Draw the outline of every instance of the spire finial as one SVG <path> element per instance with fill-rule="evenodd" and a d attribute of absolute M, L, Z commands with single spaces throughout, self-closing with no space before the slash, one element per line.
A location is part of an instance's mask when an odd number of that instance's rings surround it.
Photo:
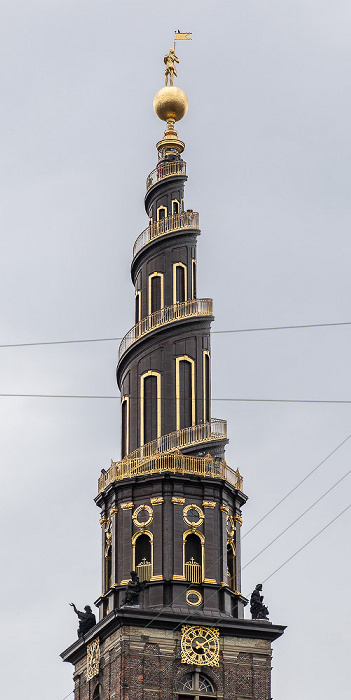
<path fill-rule="evenodd" d="M 173 84 L 174 76 L 177 76 L 176 63 L 179 63 L 179 59 L 175 54 L 175 48 L 170 48 L 169 52 L 164 57 L 165 70 L 164 74 L 165 78 L 165 86 L 158 91 L 155 96 L 153 102 L 154 111 L 161 120 L 167 122 L 167 128 L 164 133 L 164 138 L 157 145 L 159 152 L 159 157 L 164 157 L 168 152 L 175 151 L 180 154 L 184 150 L 185 144 L 178 139 L 178 135 L 175 129 L 175 122 L 181 120 L 187 112 L 188 108 L 188 98 L 183 90 Z M 178 34 L 180 38 L 187 36 Z M 176 32 L 175 41 L 177 36 Z"/>

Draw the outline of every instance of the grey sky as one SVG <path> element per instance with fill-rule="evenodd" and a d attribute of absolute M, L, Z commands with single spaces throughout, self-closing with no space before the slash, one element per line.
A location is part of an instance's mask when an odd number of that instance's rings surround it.
<path fill-rule="evenodd" d="M 160 1 L 140 2 L 61 0 L 3 0 L 0 32 L 1 246 L 1 343 L 121 336 L 133 325 L 133 290 L 129 274 L 133 242 L 147 224 L 143 203 L 146 176 L 156 164 L 156 144 L 164 129 L 152 111 L 152 97 L 163 84 L 163 55 L 171 45 L 174 29 L 193 32 L 193 41 L 178 44 L 178 83 L 189 96 L 189 112 L 177 131 L 186 142 L 187 169 L 186 206 L 200 212 L 201 235 L 198 247 L 198 294 L 213 297 L 216 320 L 212 330 L 350 320 L 350 115 L 351 5 L 345 0 L 282 0 L 180 1 L 172 7 Z M 1 513 L 2 547 L 2 695 L 16 700 L 33 695 L 38 700 L 61 700 L 72 690 L 72 668 L 61 663 L 58 654 L 75 639 L 76 619 L 67 603 L 92 604 L 100 592 L 100 514 L 93 502 L 100 470 L 119 457 L 119 405 L 117 401 L 0 398 L 3 492 Z M 274 644 L 273 700 L 324 700 L 349 694 L 349 554 L 351 509 L 310 546 L 263 586 L 273 622 L 289 625 L 285 635 Z M 243 533 L 351 432 L 351 405 L 248 404 L 213 401 L 212 415 L 227 418 L 230 441 L 226 461 L 242 472 L 249 501 L 244 510 Z M 350 399 L 350 327 L 212 336 L 212 397 Z M 116 394 L 115 373 L 118 343 L 0 349 L 0 393 Z M 270 549 L 245 570 L 242 590 L 246 594 L 351 502 L 350 476 Z M 351 440 L 278 510 L 243 541 L 243 565 L 350 468 Z"/>

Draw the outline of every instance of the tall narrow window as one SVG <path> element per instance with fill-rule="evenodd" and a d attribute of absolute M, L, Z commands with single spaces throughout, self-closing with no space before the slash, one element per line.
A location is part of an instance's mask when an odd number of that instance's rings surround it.
<path fill-rule="evenodd" d="M 202 547 L 200 538 L 195 533 L 191 533 L 186 536 L 184 551 L 184 571 L 185 579 L 193 583 L 202 583 Z"/>
<path fill-rule="evenodd" d="M 163 273 L 154 273 L 149 276 L 149 315 L 163 308 L 164 304 L 164 296 L 163 277 Z"/>
<path fill-rule="evenodd" d="M 141 293 L 140 291 L 136 291 L 135 298 L 135 324 L 139 323 L 141 319 Z"/>
<path fill-rule="evenodd" d="M 209 353 L 206 349 L 203 353 L 203 422 L 210 422 L 210 358 Z"/>
<path fill-rule="evenodd" d="M 187 300 L 187 269 L 185 265 L 181 263 L 173 263 L 173 304 L 181 303 Z"/>
<path fill-rule="evenodd" d="M 113 547 L 109 546 L 105 553 L 105 588 L 106 592 L 111 586 L 112 580 L 112 548 Z"/>
<path fill-rule="evenodd" d="M 100 694 L 100 685 L 97 685 L 94 691 L 93 698 L 93 700 L 100 700 L 101 695 Z"/>
<path fill-rule="evenodd" d="M 192 261 L 192 298 L 195 299 L 197 298 L 197 288 L 196 269 L 196 261 L 194 258 Z"/>
<path fill-rule="evenodd" d="M 140 407 L 140 442 L 141 446 L 158 438 L 161 434 L 161 376 L 159 372 L 155 372 L 150 370 L 150 371 L 141 376 Z"/>
<path fill-rule="evenodd" d="M 235 566 L 235 552 L 234 545 L 230 542 L 228 542 L 227 549 L 227 582 L 229 586 L 232 590 L 236 590 L 236 575 Z"/>
<path fill-rule="evenodd" d="M 167 214 L 167 207 L 163 206 L 159 206 L 157 210 L 157 220 L 160 221 L 166 218 Z"/>
<path fill-rule="evenodd" d="M 178 214 L 180 210 L 179 200 L 172 200 L 172 214 Z"/>
<path fill-rule="evenodd" d="M 121 416 L 121 454 L 122 460 L 129 451 L 129 397 L 122 397 Z"/>
<path fill-rule="evenodd" d="M 140 534 L 135 541 L 135 556 L 134 567 L 139 577 L 139 581 L 150 581 L 152 574 L 152 543 L 150 537 L 146 534 Z"/>
<path fill-rule="evenodd" d="M 176 429 L 178 430 L 195 425 L 195 362 L 187 356 L 176 358 Z"/>

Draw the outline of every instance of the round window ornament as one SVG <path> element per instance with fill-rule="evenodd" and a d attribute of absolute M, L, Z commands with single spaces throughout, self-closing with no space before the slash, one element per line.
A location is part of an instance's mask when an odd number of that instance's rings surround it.
<path fill-rule="evenodd" d="M 204 520 L 204 514 L 202 510 L 199 506 L 192 504 L 186 506 L 183 510 L 183 518 L 186 524 L 192 527 L 196 527 L 202 524 Z"/>
<path fill-rule="evenodd" d="M 132 517 L 134 523 L 137 527 L 144 528 L 148 526 L 152 522 L 153 518 L 153 509 L 148 505 L 144 504 L 137 507 L 134 511 Z"/>
<path fill-rule="evenodd" d="M 202 604 L 203 602 L 203 598 L 201 594 L 198 591 L 194 590 L 188 590 L 186 594 L 186 601 L 189 606 L 198 606 Z"/>
<path fill-rule="evenodd" d="M 233 538 L 236 527 L 235 529 L 235 526 L 234 519 L 232 515 L 227 515 L 227 525 L 226 527 L 228 536 Z"/>

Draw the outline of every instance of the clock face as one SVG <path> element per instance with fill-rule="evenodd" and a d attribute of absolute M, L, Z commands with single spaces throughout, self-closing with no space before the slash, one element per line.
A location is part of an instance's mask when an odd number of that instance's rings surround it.
<path fill-rule="evenodd" d="M 182 630 L 181 646 L 182 658 L 182 663 L 198 665 L 219 666 L 219 629 L 196 626 L 183 625 Z"/>

